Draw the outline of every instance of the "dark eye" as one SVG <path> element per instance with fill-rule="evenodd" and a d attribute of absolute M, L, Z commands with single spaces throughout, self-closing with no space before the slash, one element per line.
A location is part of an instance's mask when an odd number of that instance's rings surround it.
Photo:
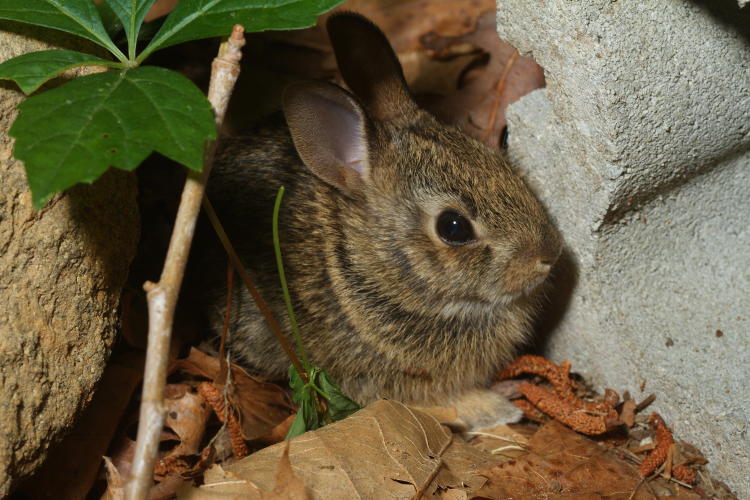
<path fill-rule="evenodd" d="M 462 246 L 475 240 L 474 232 L 470 221 L 458 212 L 451 210 L 446 210 L 439 215 L 436 228 L 439 236 L 445 243 L 455 246 Z"/>

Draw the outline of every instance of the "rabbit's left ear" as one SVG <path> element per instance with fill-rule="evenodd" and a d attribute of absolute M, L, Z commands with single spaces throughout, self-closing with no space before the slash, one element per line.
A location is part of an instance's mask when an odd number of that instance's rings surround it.
<path fill-rule="evenodd" d="M 402 68 L 389 42 L 381 30 L 370 21 L 361 15 L 349 12 L 333 14 L 327 21 L 327 29 L 340 71 L 345 82 L 352 91 L 363 103 L 373 119 L 386 121 L 410 115 L 415 112 L 418 108 L 410 93 L 403 74 Z"/>
<path fill-rule="evenodd" d="M 331 84 L 320 82 L 301 82 L 287 86 L 282 99 L 283 110 L 297 151 L 305 165 L 317 176 L 327 183 L 337 188 L 346 194 L 351 194 L 359 189 L 369 176 L 370 162 L 370 151 L 369 142 L 370 128 L 367 116 L 355 97 L 339 87 Z"/>

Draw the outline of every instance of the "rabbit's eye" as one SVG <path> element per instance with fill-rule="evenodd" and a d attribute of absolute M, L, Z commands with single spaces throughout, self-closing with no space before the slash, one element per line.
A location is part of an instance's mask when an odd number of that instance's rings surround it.
<path fill-rule="evenodd" d="M 439 236 L 445 243 L 454 246 L 461 246 L 473 242 L 475 237 L 471 222 L 465 217 L 456 211 L 450 210 L 445 210 L 438 216 L 436 229 Z"/>

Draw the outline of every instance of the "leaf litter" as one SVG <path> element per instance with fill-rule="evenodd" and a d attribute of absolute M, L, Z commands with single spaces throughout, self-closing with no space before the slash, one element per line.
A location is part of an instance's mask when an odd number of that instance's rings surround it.
<path fill-rule="evenodd" d="M 297 413 L 286 389 L 250 374 L 221 357 L 193 348 L 187 357 L 174 361 L 167 391 L 168 415 L 151 498 L 327 498 L 433 498 L 456 499 L 503 498 L 733 498 L 728 489 L 705 472 L 706 459 L 691 445 L 663 437 L 666 424 L 655 431 L 642 412 L 650 401 L 638 403 L 626 393 L 620 403 L 597 395 L 574 377 L 569 377 L 569 388 L 560 392 L 553 381 L 535 372 L 504 388 L 529 412 L 524 422 L 466 434 L 452 432 L 448 426 L 457 419 L 451 408 L 410 408 L 395 401 L 379 401 L 341 421 L 281 443 Z M 360 11 L 384 30 L 402 63 L 406 77 L 419 102 L 443 120 L 459 125 L 469 134 L 493 147 L 501 147 L 506 125 L 504 113 L 508 104 L 544 84 L 544 70 L 495 35 L 494 0 L 351 0 L 338 9 Z M 335 62 L 323 30 L 325 15 L 318 26 L 304 31 L 256 34 L 250 40 L 256 50 L 244 83 L 251 88 L 237 91 L 265 104 L 278 99 L 279 82 L 300 77 L 338 79 Z M 125 431 L 137 421 L 133 408 L 120 421 L 121 432 L 112 440 L 105 469 L 109 482 L 105 498 L 122 498 L 122 478 L 128 475 L 135 445 Z M 561 401 L 574 406 L 571 411 L 597 418 L 597 405 L 607 404 L 615 411 L 617 422 L 596 438 L 585 437 L 559 423 L 533 403 L 532 399 L 548 410 Z M 185 72 L 199 80 L 192 46 L 172 48 Z M 692 487 L 674 481 L 674 471 L 685 466 L 697 475 Z M 657 448 L 665 457 L 655 470 L 643 474 L 639 470 Z M 251 455 L 240 459 L 233 446 L 238 430 Z M 210 404 L 200 384 L 209 384 L 220 397 Z M 177 2 L 166 0 L 156 3 L 163 15 Z M 242 129 L 245 117 L 235 118 L 229 129 Z M 559 408 L 550 412 L 557 418 L 566 413 Z M 247 110 L 266 107 L 242 105 L 243 116 Z"/>

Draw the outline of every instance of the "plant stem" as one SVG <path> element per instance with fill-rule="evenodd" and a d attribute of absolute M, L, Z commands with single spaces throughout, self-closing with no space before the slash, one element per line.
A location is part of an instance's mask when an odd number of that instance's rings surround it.
<path fill-rule="evenodd" d="M 298 350 L 302 358 L 302 362 L 306 372 L 309 372 L 311 367 L 302 340 L 300 331 L 297 323 L 290 296 L 285 275 L 280 245 L 278 226 L 278 220 L 281 203 L 285 190 L 282 185 L 278 191 L 274 207 L 272 225 L 273 242 L 279 276 L 281 282 L 282 290 L 292 330 Z"/>
<path fill-rule="evenodd" d="M 211 169 L 216 148 L 216 140 L 206 144 L 204 156 L 204 167 L 201 173 L 189 171 L 183 191 L 163 270 L 158 284 L 146 282 L 143 287 L 147 292 L 149 319 L 148 343 L 136 447 L 132 470 L 126 488 L 126 499 L 131 500 L 145 500 L 153 484 L 153 470 L 164 420 L 164 393 L 174 312 L 207 179 Z M 244 41 L 244 29 L 237 24 L 228 41 L 222 44 L 217 57 L 212 63 L 212 73 L 208 96 L 214 110 L 217 129 L 223 121 L 228 101 L 239 73 L 239 62 Z"/>
<path fill-rule="evenodd" d="M 258 291 L 242 263 L 218 218 L 208 198 L 204 198 L 203 203 L 203 207 L 218 237 L 225 249 L 233 266 L 240 276 L 248 291 L 251 295 L 263 316 L 300 376 L 302 380 L 307 380 L 304 368 L 291 346 L 282 332 L 281 328 L 272 313 L 269 307 Z"/>

